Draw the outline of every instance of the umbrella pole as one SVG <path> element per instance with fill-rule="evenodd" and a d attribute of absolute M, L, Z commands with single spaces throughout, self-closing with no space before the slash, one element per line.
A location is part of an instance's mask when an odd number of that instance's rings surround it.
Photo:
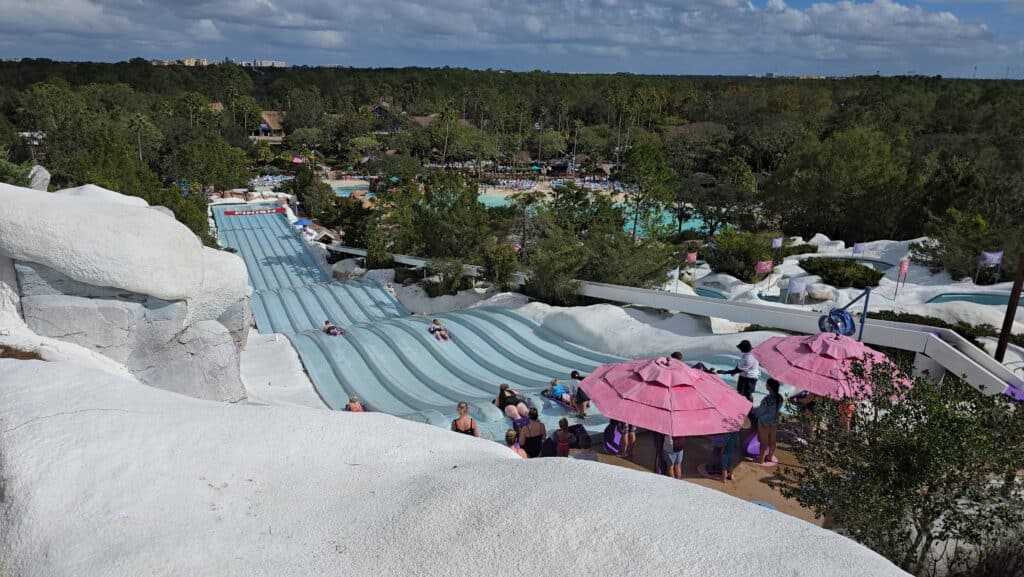
<path fill-rule="evenodd" d="M 858 337 L 858 341 L 863 341 L 863 334 L 866 322 L 868 318 L 868 308 L 871 291 L 871 287 L 866 287 L 864 295 L 864 305 L 860 325 L 859 333 Z"/>

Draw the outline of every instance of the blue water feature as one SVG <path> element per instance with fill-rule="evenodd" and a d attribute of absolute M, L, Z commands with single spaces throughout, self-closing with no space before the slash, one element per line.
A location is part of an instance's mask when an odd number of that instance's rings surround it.
<path fill-rule="evenodd" d="M 937 295 L 926 302 L 930 303 L 959 302 L 968 302 L 987 305 L 1006 307 L 1009 302 L 1011 296 L 1007 293 L 948 293 Z M 1022 301 L 1018 301 L 1018 307 L 1022 306 Z"/>
<path fill-rule="evenodd" d="M 355 192 L 361 192 L 359 191 L 367 192 L 369 189 L 369 184 L 359 183 L 357 184 L 352 184 L 338 185 L 331 187 L 334 194 L 341 197 L 350 197 Z"/>
<path fill-rule="evenodd" d="M 484 436 L 500 440 L 511 423 L 491 402 L 500 383 L 508 383 L 536 406 L 549 429 L 556 429 L 558 419 L 566 415 L 565 409 L 539 395 L 552 377 L 567 380 L 571 369 L 587 373 L 601 364 L 623 360 L 567 342 L 513 311 L 486 307 L 437 315 L 448 328 L 454 340 L 447 342 L 438 341 L 426 331 L 431 319 L 410 314 L 382 284 L 366 281 L 335 282 L 316 262 L 297 233 L 281 213 L 225 215 L 238 206 L 216 206 L 212 208 L 221 243 L 236 250 L 246 263 L 253 292 L 251 304 L 258 331 L 265 333 L 283 333 L 291 340 L 320 397 L 332 409 L 342 409 L 350 395 L 357 395 L 368 409 L 448 428 L 458 402 L 465 399 Z M 583 425 L 596 434 L 608 421 L 593 409 Z M 320 329 L 326 319 L 346 330 L 342 336 L 327 336 Z M 246 205 L 245 209 L 273 208 L 273 205 Z"/>
<path fill-rule="evenodd" d="M 508 197 L 493 193 L 483 192 L 478 195 L 478 201 L 482 204 L 489 208 L 509 206 L 513 204 L 512 200 Z M 678 225 L 675 213 L 669 210 L 664 210 L 659 221 L 661 225 L 669 227 L 673 232 L 678 229 Z M 699 219 L 691 219 L 684 222 L 682 226 L 682 230 L 699 230 L 703 225 L 703 221 Z M 624 206 L 626 219 L 624 227 L 625 231 L 632 231 L 633 222 L 631 208 L 627 205 Z M 645 230 L 641 222 L 637 224 L 638 233 L 643 234 Z"/>
<path fill-rule="evenodd" d="M 727 300 L 727 296 L 719 292 L 709 289 L 702 287 L 697 287 L 694 292 L 699 296 L 710 298 L 720 299 Z"/>

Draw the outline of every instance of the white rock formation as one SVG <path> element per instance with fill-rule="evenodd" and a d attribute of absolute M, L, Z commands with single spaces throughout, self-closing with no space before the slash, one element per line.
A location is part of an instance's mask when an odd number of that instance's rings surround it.
<path fill-rule="evenodd" d="M 906 576 L 886 560 L 841 535 L 691 483 L 603 464 L 554 458 L 523 462 L 502 445 L 379 414 L 346 414 L 300 408 L 217 404 L 165 393 L 72 364 L 0 359 L 0 411 L 4 507 L 0 507 L 0 557 L 18 577 L 142 576 L 155 575 L 239 577 L 507 575 L 698 575 L 712 577 L 817 577 Z"/>
<path fill-rule="evenodd" d="M 819 301 L 831 300 L 835 294 L 835 289 L 830 285 L 822 283 L 813 283 L 806 285 L 806 294 L 812 299 Z"/>
<path fill-rule="evenodd" d="M 103 202 L 141 207 L 148 207 L 149 205 L 144 199 L 134 196 L 126 195 L 92 184 L 88 184 L 77 187 L 64 189 L 53 192 L 57 195 L 77 197 L 98 202 Z"/>
<path fill-rule="evenodd" d="M 121 202 L 130 198 L 99 187 L 86 186 L 51 195 L 0 184 L 0 254 L 5 260 L 0 263 L 0 297 L 11 302 L 10 287 L 20 285 L 20 301 L 3 309 L 23 313 L 28 328 L 43 337 L 54 338 L 77 345 L 117 362 L 146 384 L 204 398 L 237 402 L 246 396 L 239 372 L 239 352 L 244 348 L 251 320 L 245 264 L 237 255 L 202 246 L 198 238 L 183 225 L 143 203 Z M 3 279 L 9 274 L 9 259 L 17 259 L 17 285 Z"/>
<path fill-rule="evenodd" d="M 806 243 L 820 247 L 819 248 L 819 253 L 842 251 L 845 247 L 845 243 L 840 240 L 832 241 L 825 234 L 817 233 Z"/>
<path fill-rule="evenodd" d="M 196 296 L 203 281 L 202 244 L 187 227 L 144 207 L 118 206 L 115 210 L 112 204 L 68 196 L 45 194 L 0 183 L 0 252 L 14 259 L 46 265 L 78 281 L 100 287 L 115 287 L 168 300 L 187 300 Z"/>
<path fill-rule="evenodd" d="M 30 185 L 30 189 L 46 192 L 48 188 L 51 178 L 50 172 L 44 167 L 40 165 L 34 165 L 29 173 Z"/>

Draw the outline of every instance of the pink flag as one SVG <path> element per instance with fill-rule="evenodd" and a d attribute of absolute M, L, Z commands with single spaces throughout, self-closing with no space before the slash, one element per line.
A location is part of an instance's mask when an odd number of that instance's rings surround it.
<path fill-rule="evenodd" d="M 784 237 L 779 237 L 777 238 L 772 239 L 771 244 L 771 248 L 775 249 L 780 248 L 783 246 Z"/>
<path fill-rule="evenodd" d="M 686 254 L 686 264 L 691 265 L 695 264 L 697 261 L 698 253 L 696 252 L 691 252 Z"/>
<path fill-rule="evenodd" d="M 756 274 L 766 274 L 772 272 L 773 268 L 773 262 L 769 260 L 764 260 L 762 261 L 758 261 L 756 265 Z"/>
<path fill-rule="evenodd" d="M 909 270 L 910 262 L 908 258 L 905 258 L 900 260 L 899 267 L 899 276 L 903 276 L 907 274 Z"/>
<path fill-rule="evenodd" d="M 852 250 L 852 255 L 860 255 L 864 254 L 866 246 L 865 243 L 854 243 Z"/>

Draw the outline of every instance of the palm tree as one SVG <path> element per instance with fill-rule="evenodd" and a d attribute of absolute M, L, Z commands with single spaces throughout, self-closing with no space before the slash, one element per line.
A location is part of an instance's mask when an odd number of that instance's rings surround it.
<path fill-rule="evenodd" d="M 134 113 L 128 117 L 128 126 L 131 131 L 134 132 L 137 138 L 137 146 L 138 158 L 140 162 L 143 161 L 142 142 L 142 133 L 149 127 L 150 123 L 148 117 L 141 113 Z"/>

